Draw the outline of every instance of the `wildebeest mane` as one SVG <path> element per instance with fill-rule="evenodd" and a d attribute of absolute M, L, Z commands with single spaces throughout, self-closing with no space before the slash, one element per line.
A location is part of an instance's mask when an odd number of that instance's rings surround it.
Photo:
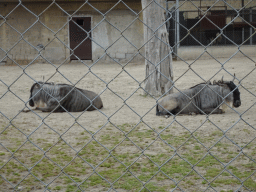
<path fill-rule="evenodd" d="M 235 100 L 239 98 L 238 97 L 240 98 L 240 93 L 236 85 L 231 81 L 229 81 L 231 82 L 226 85 L 231 89 L 229 90 L 233 91 L 233 95 Z"/>
<path fill-rule="evenodd" d="M 206 85 L 211 85 L 213 84 L 209 81 L 201 83 L 200 83 L 193 86 L 188 89 L 192 89 L 198 86 L 199 85 L 205 84 Z"/>

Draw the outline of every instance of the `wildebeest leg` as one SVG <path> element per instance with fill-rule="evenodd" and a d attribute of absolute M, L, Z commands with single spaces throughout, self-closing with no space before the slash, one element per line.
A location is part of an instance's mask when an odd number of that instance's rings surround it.
<path fill-rule="evenodd" d="M 223 112 L 221 109 L 217 108 L 206 108 L 208 109 L 203 109 L 201 110 L 206 114 L 211 114 L 209 113 L 214 114 L 222 114 Z M 200 113 L 204 114 L 202 112 Z"/>
<path fill-rule="evenodd" d="M 165 117 L 168 118 L 171 116 L 176 116 L 180 110 L 179 111 L 179 107 L 178 107 L 170 111 L 168 111 L 166 112 Z M 179 113 L 179 115 L 180 115 L 180 114 Z"/>
<path fill-rule="evenodd" d="M 24 113 L 30 112 L 34 110 L 37 110 L 37 108 L 33 109 L 25 109 L 18 111 L 21 112 L 26 112 Z"/>
<path fill-rule="evenodd" d="M 28 109 L 24 109 L 19 111 L 20 112 L 25 112 L 26 113 L 32 111 Z"/>
<path fill-rule="evenodd" d="M 50 111 L 57 112 L 65 112 L 65 111 L 60 105 L 62 104 L 58 104 L 60 103 L 55 99 L 54 98 L 50 99 L 47 103 L 47 107 L 38 107 L 35 109 L 41 110 L 43 112 L 52 112 Z"/>
<path fill-rule="evenodd" d="M 46 107 L 36 108 L 36 109 L 41 111 L 44 112 L 52 112 L 50 111 L 57 112 L 64 112 L 66 111 L 59 106 L 57 105 L 55 106 Z"/>
<path fill-rule="evenodd" d="M 177 115 L 177 114 L 180 110 L 179 111 L 179 107 L 176 107 L 176 108 L 168 112 L 169 114 L 167 115 Z"/>

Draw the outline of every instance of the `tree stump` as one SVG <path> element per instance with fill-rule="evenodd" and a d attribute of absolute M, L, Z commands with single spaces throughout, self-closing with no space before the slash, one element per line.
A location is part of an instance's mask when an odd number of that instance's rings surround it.
<path fill-rule="evenodd" d="M 161 7 L 165 7 L 164 0 L 142 0 L 143 17 L 144 27 L 144 33 L 145 53 L 146 76 L 145 81 L 145 93 L 154 96 L 159 96 L 165 93 L 171 93 L 172 89 L 170 90 L 172 83 L 173 78 L 172 57 L 171 51 L 169 43 L 169 39 L 165 22 L 165 10 Z"/>

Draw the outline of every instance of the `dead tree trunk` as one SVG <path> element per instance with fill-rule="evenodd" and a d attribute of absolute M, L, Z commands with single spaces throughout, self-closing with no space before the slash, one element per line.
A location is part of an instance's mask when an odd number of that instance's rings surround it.
<path fill-rule="evenodd" d="M 167 32 L 166 25 L 164 24 L 165 20 L 165 11 L 161 6 L 165 7 L 164 0 L 141 0 L 142 2 L 143 13 L 144 31 L 145 54 L 146 75 L 145 84 L 145 89 L 146 93 L 154 96 L 158 96 L 163 94 L 167 92 L 171 94 L 172 90 L 168 90 L 171 88 L 172 84 L 171 80 L 173 80 L 172 60 L 172 56 L 171 51 L 169 45 L 168 33 Z"/>

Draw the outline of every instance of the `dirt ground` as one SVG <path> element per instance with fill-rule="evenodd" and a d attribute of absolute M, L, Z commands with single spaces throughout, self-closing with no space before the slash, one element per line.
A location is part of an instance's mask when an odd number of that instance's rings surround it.
<path fill-rule="evenodd" d="M 58 177 L 55 181 L 52 176 L 45 178 L 39 172 L 37 177 L 47 179 L 34 186 L 33 182 L 27 184 L 21 179 L 27 175 L 23 170 L 19 172 L 20 176 L 11 176 L 7 169 L 11 162 L 19 164 L 16 159 L 22 159 L 27 167 L 35 166 L 35 162 L 24 160 L 31 158 L 36 154 L 44 155 L 43 150 L 50 150 L 57 146 L 61 152 L 62 148 L 57 145 L 60 139 L 71 149 L 68 153 L 73 159 L 89 141 L 98 141 L 110 155 L 114 147 L 117 154 L 136 154 L 152 159 L 163 154 L 167 155 L 159 165 L 164 167 L 168 161 L 174 161 L 171 156 L 192 164 L 188 154 L 194 153 L 198 145 L 201 157 L 193 164 L 203 163 L 207 155 L 213 157 L 219 163 L 192 167 L 190 164 L 190 170 L 199 177 L 195 178 L 188 172 L 173 182 L 168 178 L 162 179 L 149 178 L 141 181 L 150 183 L 152 181 L 165 188 L 146 188 L 152 191 L 168 191 L 177 187 L 177 191 L 181 190 L 190 191 L 203 191 L 209 187 L 209 191 L 224 191 L 241 189 L 239 191 L 256 191 L 256 177 L 254 173 L 256 157 L 255 141 L 256 133 L 256 85 L 255 58 L 244 58 L 220 59 L 220 63 L 213 59 L 193 61 L 173 61 L 175 86 L 179 89 L 185 89 L 205 80 L 219 80 L 224 74 L 224 80 L 233 80 L 229 74 L 236 74 L 237 79 L 234 84 L 240 84 L 241 99 L 242 105 L 238 108 L 228 110 L 225 114 L 215 115 L 178 116 L 174 118 L 159 117 L 155 115 L 156 98 L 145 96 L 142 89 L 145 76 L 145 65 L 141 63 L 130 63 L 123 68 L 117 64 L 104 64 L 98 63 L 89 68 L 82 64 L 69 64 L 53 66 L 49 64 L 34 64 L 30 66 L 0 66 L 0 136 L 1 140 L 0 151 L 0 173 L 2 177 L 0 181 L 5 191 L 11 190 L 15 187 L 20 187 L 20 191 L 42 191 L 39 185 L 50 187 L 56 191 L 69 191 Z M 41 81 L 48 79 L 56 83 L 74 83 L 77 87 L 90 90 L 100 94 L 105 108 L 99 111 L 71 113 L 44 113 L 36 111 L 27 113 L 19 113 L 28 101 L 30 88 L 34 80 Z M 232 183 L 215 183 L 222 172 L 212 176 L 206 171 L 215 168 L 227 172 L 228 177 L 237 179 Z M 131 189 L 120 186 L 116 188 L 110 185 L 106 186 L 99 184 L 85 187 L 86 190 L 107 191 L 109 187 L 112 187 L 119 191 L 136 191 L 142 188 Z M 24 156 L 18 152 L 25 148 L 30 149 L 29 145 L 35 152 L 29 152 Z M 100 155 L 94 158 L 96 166 L 105 161 Z M 142 134 L 153 130 L 155 141 Z M 139 170 L 131 172 L 138 177 L 142 174 Z M 49 154 L 49 158 L 57 158 L 57 155 Z M 124 144 L 129 137 L 131 145 Z M 246 171 L 253 175 L 242 175 Z M 134 161 L 139 164 L 142 158 Z M 109 139 L 103 136 L 110 134 Z M 142 133 L 141 137 L 134 133 Z M 52 183 L 48 186 L 44 185 L 48 182 Z M 229 168 L 234 166 L 237 170 Z M 170 178 L 176 178 L 170 174 Z M 13 178 L 18 178 L 14 182 Z M 114 166 L 110 169 L 115 170 Z"/>

